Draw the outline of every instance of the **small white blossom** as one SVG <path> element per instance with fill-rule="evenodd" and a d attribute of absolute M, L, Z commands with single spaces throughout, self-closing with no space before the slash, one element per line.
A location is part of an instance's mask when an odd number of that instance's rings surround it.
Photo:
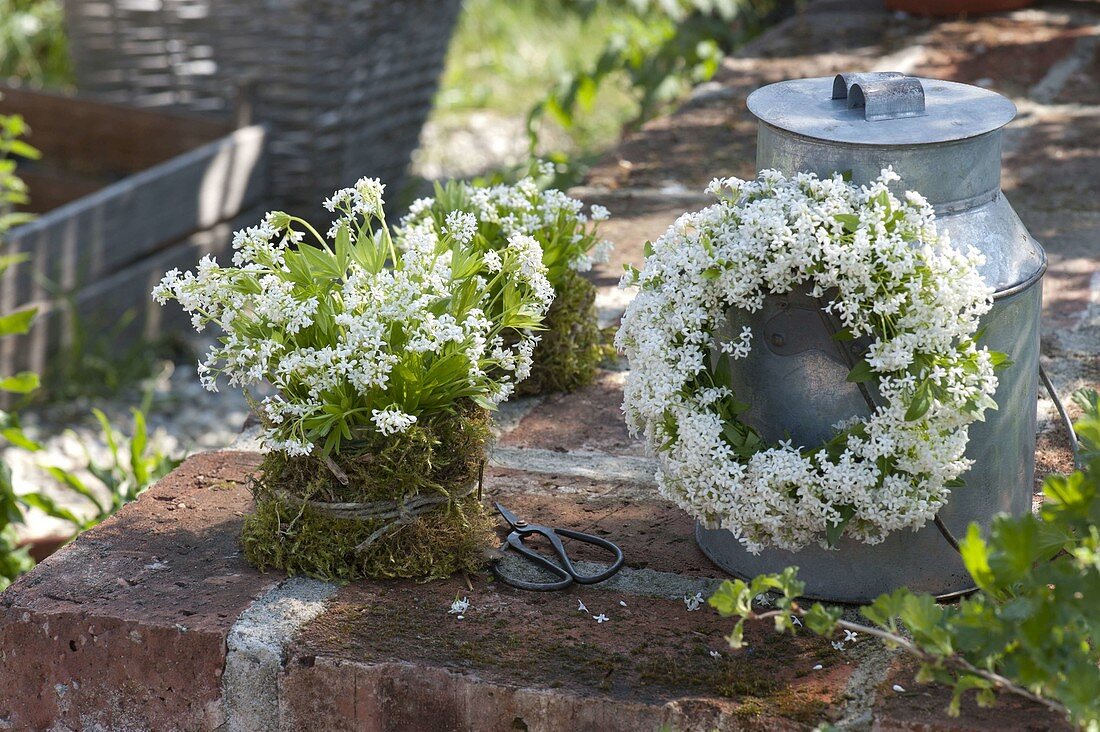
<path fill-rule="evenodd" d="M 719 652 L 715 650 L 710 650 L 709 653 L 710 656 L 715 659 L 719 659 L 722 657 L 720 652 Z"/>
<path fill-rule="evenodd" d="M 410 426 L 417 421 L 416 416 L 404 413 L 393 407 L 389 407 L 383 410 L 372 410 L 372 419 L 380 433 L 384 435 L 388 435 L 400 432 L 404 432 Z"/>
<path fill-rule="evenodd" d="M 583 612 L 587 613 L 588 609 L 583 602 L 583 601 L 578 600 L 578 606 L 577 611 L 579 612 Z"/>
<path fill-rule="evenodd" d="M 494 250 L 488 250 L 483 256 L 483 261 L 487 270 L 492 273 L 500 272 L 503 266 L 500 254 Z"/>
<path fill-rule="evenodd" d="M 469 608 L 471 604 L 467 597 L 457 598 L 451 603 L 448 613 L 458 615 L 461 617 Z"/>
<path fill-rule="evenodd" d="M 469 213 L 458 211 L 453 211 L 447 216 L 444 231 L 457 241 L 465 245 L 470 243 L 477 232 L 478 224 L 476 217 Z"/>
<path fill-rule="evenodd" d="M 593 618 L 599 625 L 610 620 L 610 618 L 602 613 L 601 614 L 593 616 Z"/>
<path fill-rule="evenodd" d="M 530 286 L 548 306 L 560 282 L 548 282 L 542 261 L 564 263 L 572 270 L 582 272 L 590 270 L 594 265 L 608 261 L 613 244 L 598 238 L 598 223 L 608 218 L 607 210 L 599 205 L 591 207 L 591 220 L 583 212 L 584 204 L 556 189 L 540 190 L 538 182 L 530 176 L 513 185 L 478 186 L 467 183 L 454 184 L 454 195 L 463 201 L 463 213 L 444 211 L 440 199 L 418 199 L 401 220 L 398 242 L 407 248 L 416 233 L 422 237 L 426 229 L 436 234 L 449 234 L 466 243 L 478 229 L 471 227 L 469 217 L 488 226 L 480 231 L 485 235 L 472 244 L 481 252 L 486 270 L 495 274 L 508 265 L 500 259 L 517 261 Z M 544 178 L 555 168 L 551 162 L 539 165 L 539 174 Z M 434 231 L 440 218 L 446 219 L 440 231 Z M 528 239 L 538 245 L 537 256 Z"/>
<path fill-rule="evenodd" d="M 900 685 L 896 684 L 892 685 L 892 690 L 897 693 L 905 693 L 906 689 Z"/>
<path fill-rule="evenodd" d="M 686 596 L 682 597 L 688 611 L 691 612 L 698 610 L 704 602 L 704 597 L 700 591 L 693 596 Z"/>
<path fill-rule="evenodd" d="M 846 629 L 844 631 L 844 642 L 853 642 L 857 640 L 858 634 L 850 630 Z"/>
<path fill-rule="evenodd" d="M 610 211 L 605 207 L 594 203 L 590 208 L 590 214 L 593 221 L 599 222 L 607 220 L 610 216 Z"/>

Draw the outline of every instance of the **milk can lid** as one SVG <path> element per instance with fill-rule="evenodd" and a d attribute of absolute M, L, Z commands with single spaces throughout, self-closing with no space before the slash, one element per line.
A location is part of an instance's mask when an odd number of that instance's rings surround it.
<path fill-rule="evenodd" d="M 894 71 L 861 74 L 840 74 L 835 77 L 821 77 L 784 81 L 763 87 L 751 93 L 746 102 L 750 111 L 768 125 L 802 136 L 825 141 L 863 145 L 916 145 L 941 143 L 970 138 L 1001 128 L 1015 117 L 1016 107 L 1011 101 L 995 92 L 967 84 L 908 76 Z"/>

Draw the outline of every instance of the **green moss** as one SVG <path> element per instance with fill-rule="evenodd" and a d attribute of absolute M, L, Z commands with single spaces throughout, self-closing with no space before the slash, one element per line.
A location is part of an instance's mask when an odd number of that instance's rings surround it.
<path fill-rule="evenodd" d="M 808 725 L 816 725 L 829 718 L 830 706 L 826 701 L 805 690 L 788 688 L 773 697 L 771 701 L 778 716 Z"/>
<path fill-rule="evenodd" d="M 405 432 L 387 437 L 374 433 L 362 439 L 344 442 L 344 449 L 332 458 L 350 481 L 344 486 L 320 458 L 313 456 L 289 458 L 284 453 L 270 452 L 261 464 L 263 475 L 251 484 L 256 508 L 245 520 L 241 539 L 247 559 L 263 571 L 272 567 L 331 581 L 345 581 L 363 578 L 441 578 L 459 571 L 475 571 L 484 564 L 485 548 L 492 540 L 492 524 L 475 493 L 455 500 L 416 518 L 362 550 L 356 548 L 385 522 L 378 520 L 347 520 L 324 515 L 301 500 L 359 503 L 383 500 L 402 500 L 411 496 L 460 491 L 478 479 L 490 431 L 488 413 L 470 405 L 457 413 L 424 417 Z"/>
<path fill-rule="evenodd" d="M 595 304 L 596 288 L 590 281 L 572 270 L 567 270 L 559 282 L 555 283 L 556 297 L 544 321 L 546 330 L 540 333 L 541 339 L 533 354 L 533 364 L 530 377 L 518 385 L 517 393 L 524 395 L 572 391 L 591 383 L 605 354 L 604 338 L 598 326 Z"/>
<path fill-rule="evenodd" d="M 678 662 L 676 658 L 658 656 L 647 658 L 638 665 L 641 680 L 646 683 L 671 688 L 682 686 L 703 689 L 727 698 L 752 697 L 766 697 L 774 693 L 778 687 L 776 681 L 761 672 L 758 664 L 751 659 L 738 655 L 727 655 L 719 659 L 710 659 L 708 650 L 699 645 L 692 654 L 699 659 L 688 663 Z"/>

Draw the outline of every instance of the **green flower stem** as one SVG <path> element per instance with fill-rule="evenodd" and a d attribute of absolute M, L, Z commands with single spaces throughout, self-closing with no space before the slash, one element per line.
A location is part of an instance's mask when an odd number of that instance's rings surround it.
<path fill-rule="evenodd" d="M 333 253 L 325 239 L 308 221 L 296 216 L 289 216 L 289 222 L 297 223 L 305 227 L 316 239 L 327 252 L 331 255 Z"/>

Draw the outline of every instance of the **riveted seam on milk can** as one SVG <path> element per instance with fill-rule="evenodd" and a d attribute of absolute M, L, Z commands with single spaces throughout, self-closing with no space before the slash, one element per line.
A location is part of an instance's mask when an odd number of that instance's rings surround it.
<path fill-rule="evenodd" d="M 956 489 L 939 514 L 945 524 L 958 533 L 971 521 L 987 524 L 995 513 L 1030 511 L 1034 462 L 1041 283 L 1048 262 L 1041 246 L 1030 237 L 1000 189 L 1001 128 L 1016 114 L 1013 103 L 988 90 L 931 79 L 916 80 L 894 72 L 866 76 L 853 74 L 776 83 L 750 94 L 749 108 L 759 119 L 758 168 L 774 168 L 783 173 L 810 172 L 823 176 L 850 170 L 856 183 L 873 178 L 888 164 L 902 177 L 897 190 L 917 190 L 935 206 L 939 227 L 957 245 L 972 244 L 987 254 L 983 277 L 995 291 L 993 308 L 983 320 L 986 335 L 983 345 L 1008 354 L 1015 364 L 1004 372 L 995 398 L 1000 409 L 972 427 L 967 456 L 974 460 L 965 488 Z M 843 537 L 834 552 L 813 547 L 794 552 L 768 548 L 758 555 L 749 554 L 728 530 L 709 530 L 700 524 L 695 529 L 700 548 L 719 566 L 743 578 L 796 564 L 810 597 L 862 603 L 902 585 L 946 598 L 973 590 L 973 583 L 956 552 L 931 524 L 917 531 L 891 534 L 882 544 L 868 546 Z M 762 425 L 789 405 L 820 403 L 820 390 L 832 390 L 837 413 L 798 415 L 806 444 L 813 444 L 840 418 L 866 415 L 874 400 L 843 381 L 843 364 L 816 383 L 785 383 L 765 361 L 751 358 L 735 366 L 731 386 L 754 402 L 743 418 L 764 434 L 788 427 L 782 424 Z M 770 356 L 832 360 L 851 354 L 829 354 L 824 339 L 812 336 L 802 339 L 789 327 L 781 333 L 782 344 L 770 343 L 768 320 L 781 311 L 773 295 L 759 313 L 728 324 L 737 331 L 745 324 L 764 335 Z M 925 113 L 869 119 L 866 108 L 849 107 L 846 96 L 856 84 L 877 94 L 885 84 L 910 91 L 919 85 L 926 96 Z"/>

